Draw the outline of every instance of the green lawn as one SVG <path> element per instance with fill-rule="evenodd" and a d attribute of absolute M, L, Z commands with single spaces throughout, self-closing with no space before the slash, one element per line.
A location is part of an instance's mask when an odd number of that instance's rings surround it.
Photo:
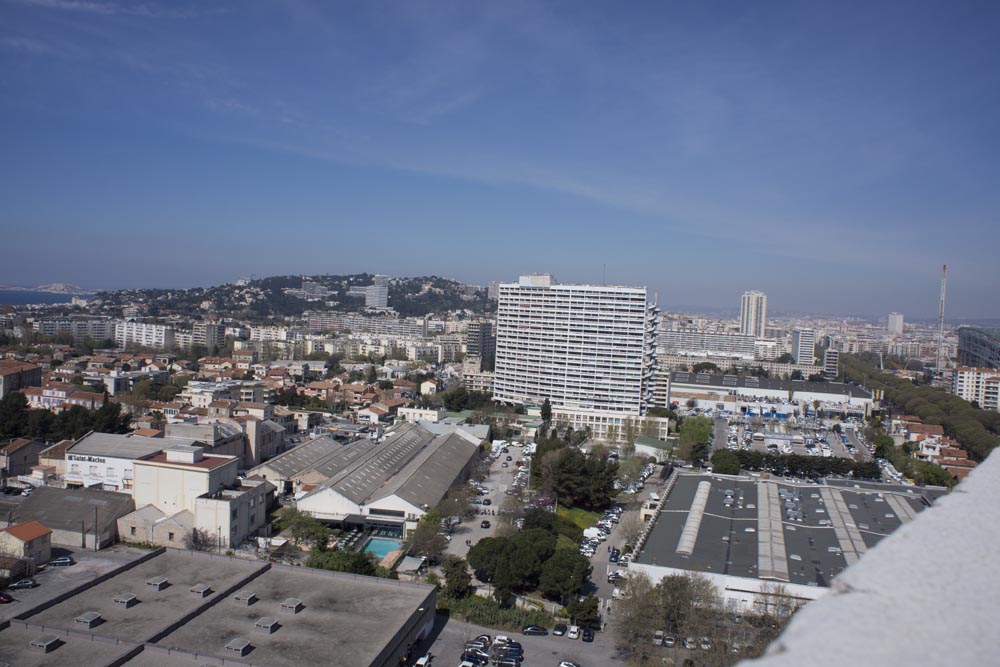
<path fill-rule="evenodd" d="M 566 549 L 576 550 L 579 546 L 579 544 L 568 537 L 564 535 L 557 535 L 557 541 L 555 546 L 556 550 L 567 548 Z"/>
<path fill-rule="evenodd" d="M 567 507 L 559 506 L 557 510 L 556 514 L 570 521 L 582 530 L 594 526 L 602 515 L 596 512 L 589 511 L 579 508 Z"/>

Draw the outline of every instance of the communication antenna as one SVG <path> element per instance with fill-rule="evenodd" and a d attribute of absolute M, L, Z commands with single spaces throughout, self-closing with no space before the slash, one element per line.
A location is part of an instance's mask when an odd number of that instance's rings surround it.
<path fill-rule="evenodd" d="M 944 316 L 946 296 L 947 264 L 944 264 L 942 268 L 941 289 L 939 307 L 938 332 L 936 370 L 939 377 L 943 376 L 944 336 Z"/>

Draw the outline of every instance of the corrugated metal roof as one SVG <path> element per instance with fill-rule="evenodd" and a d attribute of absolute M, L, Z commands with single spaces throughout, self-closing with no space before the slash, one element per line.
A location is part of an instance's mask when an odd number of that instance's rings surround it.
<path fill-rule="evenodd" d="M 150 438 L 126 434 L 91 433 L 84 437 L 71 447 L 67 449 L 66 455 L 77 455 L 129 459 L 138 459 L 152 455 L 175 443 L 169 442 L 164 438 Z"/>

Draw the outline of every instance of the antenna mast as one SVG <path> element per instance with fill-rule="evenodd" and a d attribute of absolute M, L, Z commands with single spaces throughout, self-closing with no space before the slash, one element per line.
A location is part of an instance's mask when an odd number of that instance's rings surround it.
<path fill-rule="evenodd" d="M 945 264 L 942 268 L 941 288 L 939 308 L 938 335 L 937 348 L 936 370 L 939 377 L 943 376 L 944 333 L 944 315 L 946 295 L 947 265 Z"/>

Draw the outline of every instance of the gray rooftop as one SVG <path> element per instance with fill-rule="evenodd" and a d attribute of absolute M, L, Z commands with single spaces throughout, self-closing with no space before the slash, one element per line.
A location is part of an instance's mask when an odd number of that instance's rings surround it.
<path fill-rule="evenodd" d="M 372 446 L 366 441 L 362 440 L 345 443 L 323 436 L 303 443 L 267 461 L 251 471 L 252 475 L 258 470 L 265 468 L 282 479 L 292 479 L 314 470 L 327 477 L 334 474 Z"/>
<path fill-rule="evenodd" d="M 871 399 L 870 393 L 854 385 L 832 382 L 812 382 L 801 380 L 784 380 L 776 378 L 770 378 L 724 374 L 697 373 L 682 371 L 676 371 L 671 374 L 671 384 L 702 387 L 728 391 L 761 389 L 773 391 L 785 391 L 791 389 L 797 392 L 823 393 L 832 395 L 849 396 L 854 398 Z"/>
<path fill-rule="evenodd" d="M 859 486 L 849 490 L 831 486 L 785 483 L 781 480 L 761 481 L 681 474 L 659 514 L 636 563 L 751 578 L 770 578 L 802 585 L 828 586 L 833 577 L 925 506 L 918 496 L 907 494 L 903 487 L 882 487 L 882 493 Z M 691 555 L 678 554 L 677 548 L 698 487 L 701 482 L 710 482 L 710 492 Z M 733 507 L 725 507 L 726 490 L 731 490 L 734 500 Z M 802 521 L 788 519 L 789 509 L 801 515 Z M 774 534 L 770 527 L 781 525 L 780 533 Z M 774 522 L 761 520 L 768 515 Z"/>
<path fill-rule="evenodd" d="M 172 445 L 163 438 L 151 438 L 127 434 L 123 435 L 93 432 L 87 435 L 66 450 L 66 454 L 127 459 L 141 459 L 155 454 Z"/>
<path fill-rule="evenodd" d="M 52 530 L 79 531 L 82 524 L 88 532 L 93 530 L 95 518 L 100 522 L 102 531 L 110 524 L 114 524 L 117 518 L 134 511 L 134 503 L 130 495 L 117 492 L 82 488 L 78 489 L 47 487 L 38 488 L 18 506 L 14 513 L 14 522 L 33 520 L 39 521 Z"/>

